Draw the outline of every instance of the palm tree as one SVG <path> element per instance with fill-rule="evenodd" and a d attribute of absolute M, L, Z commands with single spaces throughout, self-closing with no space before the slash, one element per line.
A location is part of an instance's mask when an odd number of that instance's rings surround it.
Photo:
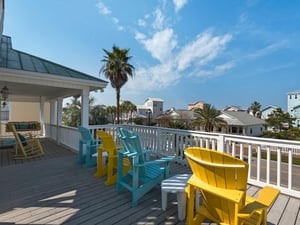
<path fill-rule="evenodd" d="M 255 101 L 251 104 L 250 110 L 252 111 L 252 112 L 254 116 L 259 117 L 260 117 L 261 104 L 259 102 Z"/>
<path fill-rule="evenodd" d="M 223 127 L 227 125 L 226 121 L 219 117 L 221 114 L 221 112 L 213 107 L 211 104 L 204 104 L 202 109 L 196 109 L 195 111 L 195 115 L 197 118 L 194 122 L 195 125 L 199 125 L 204 128 L 205 131 L 208 132 L 212 132 L 215 126 L 216 127 Z"/>
<path fill-rule="evenodd" d="M 136 105 L 135 105 L 130 101 L 127 100 L 123 101 L 123 102 L 120 107 L 121 108 L 123 113 L 125 113 L 125 118 L 129 120 L 131 118 L 132 118 L 133 111 L 134 113 L 137 109 Z M 129 115 L 130 113 L 130 117 Z"/>
<path fill-rule="evenodd" d="M 111 85 L 116 91 L 116 108 L 117 124 L 119 124 L 120 107 L 120 91 L 122 87 L 128 80 L 128 76 L 129 76 L 133 77 L 134 73 L 134 67 L 130 64 L 128 62 L 132 57 L 127 55 L 130 49 L 121 49 L 118 47 L 114 45 L 112 48 L 112 52 L 110 52 L 104 49 L 103 50 L 105 53 L 104 59 L 101 61 L 105 63 L 105 64 L 101 70 L 105 77 L 109 79 L 111 83 Z"/>
<path fill-rule="evenodd" d="M 81 96 L 73 96 L 70 103 L 66 103 L 66 107 L 63 108 L 63 118 L 62 118 L 64 125 L 69 126 L 76 127 L 80 125 L 81 123 L 81 102 L 77 99 Z"/>
<path fill-rule="evenodd" d="M 115 122 L 116 114 L 116 107 L 114 106 L 108 106 L 106 107 L 106 111 L 108 115 L 108 117 L 109 115 L 111 119 L 110 119 L 113 124 Z"/>

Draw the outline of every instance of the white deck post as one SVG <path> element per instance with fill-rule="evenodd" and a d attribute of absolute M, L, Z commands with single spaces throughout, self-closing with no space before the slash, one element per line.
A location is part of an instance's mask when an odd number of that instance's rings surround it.
<path fill-rule="evenodd" d="M 62 120 L 63 104 L 63 97 L 62 99 L 61 97 L 57 99 L 57 135 L 56 140 L 59 145 L 61 142 L 61 134 L 60 125 L 62 125 Z"/>
<path fill-rule="evenodd" d="M 82 109 L 81 116 L 81 125 L 85 127 L 88 127 L 89 123 L 89 90 L 88 88 L 84 88 L 83 90 L 82 88 L 82 98 L 81 96 L 82 103 L 82 107 L 81 111 Z"/>

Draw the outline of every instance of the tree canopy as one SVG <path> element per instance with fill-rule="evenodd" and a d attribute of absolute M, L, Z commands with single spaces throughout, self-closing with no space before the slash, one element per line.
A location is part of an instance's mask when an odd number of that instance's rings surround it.
<path fill-rule="evenodd" d="M 133 57 L 129 56 L 128 57 L 129 49 L 121 49 L 118 47 L 114 45 L 112 48 L 112 53 L 107 50 L 103 49 L 104 53 L 106 54 L 102 60 L 105 63 L 101 70 L 105 77 L 109 79 L 112 87 L 116 90 L 116 110 L 117 124 L 119 124 L 120 110 L 120 91 L 123 86 L 128 80 L 128 76 L 129 76 L 133 77 L 134 73 L 134 68 L 130 63 L 129 65 L 129 60 Z"/>
<path fill-rule="evenodd" d="M 197 119 L 194 121 L 194 125 L 198 125 L 202 127 L 203 127 L 206 132 L 212 132 L 215 126 L 216 127 L 222 127 L 227 125 L 226 121 L 219 117 L 221 114 L 220 110 L 215 109 L 211 104 L 204 104 L 202 109 L 196 109 L 195 111 L 195 115 Z"/>

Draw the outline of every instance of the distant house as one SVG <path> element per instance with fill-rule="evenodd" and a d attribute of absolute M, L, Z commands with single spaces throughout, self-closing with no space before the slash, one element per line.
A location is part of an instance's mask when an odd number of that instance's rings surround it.
<path fill-rule="evenodd" d="M 203 109 L 203 106 L 205 103 L 201 101 L 196 101 L 198 102 L 188 104 L 188 110 Z"/>
<path fill-rule="evenodd" d="M 137 114 L 142 115 L 147 117 L 150 116 L 151 118 L 155 118 L 160 115 L 163 114 L 163 100 L 158 98 L 151 98 L 147 97 L 149 98 L 145 99 L 144 105 L 137 105 Z"/>
<path fill-rule="evenodd" d="M 236 112 L 248 112 L 249 110 L 249 108 L 248 107 L 234 106 L 226 106 L 223 110 L 223 111 Z"/>
<path fill-rule="evenodd" d="M 296 127 L 300 127 L 300 91 L 296 91 L 288 93 L 288 97 L 287 102 L 288 109 L 287 109 L 289 114 L 296 119 L 294 122 L 294 126 Z"/>
<path fill-rule="evenodd" d="M 190 127 L 189 126 L 192 122 L 192 121 L 196 119 L 195 115 L 193 110 L 179 109 L 177 110 L 173 108 L 169 110 L 168 110 L 162 115 L 161 115 L 156 118 L 157 126 L 167 127 L 169 121 L 176 120 L 180 121 L 185 124 L 186 127 Z"/>
<path fill-rule="evenodd" d="M 265 121 L 251 115 L 246 112 L 234 111 L 222 111 L 220 117 L 224 119 L 227 123 L 228 127 L 226 133 L 239 135 L 248 136 L 261 136 L 265 130 L 264 123 L 265 125 Z"/>
<path fill-rule="evenodd" d="M 272 113 L 278 108 L 280 107 L 276 106 L 270 105 L 268 106 L 264 107 L 266 108 L 261 109 L 261 119 L 267 119 L 271 113 Z"/>

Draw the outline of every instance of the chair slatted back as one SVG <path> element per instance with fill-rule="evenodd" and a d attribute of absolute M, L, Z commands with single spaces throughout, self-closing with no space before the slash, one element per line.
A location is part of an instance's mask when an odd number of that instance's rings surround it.
<path fill-rule="evenodd" d="M 118 131 L 118 135 L 121 140 L 125 150 L 128 152 L 137 154 L 137 159 L 135 162 L 131 161 L 131 164 L 136 163 L 143 163 L 146 161 L 145 160 L 142 147 L 139 136 L 135 132 L 122 128 L 118 128 L 117 131 Z M 144 176 L 146 176 L 146 168 L 141 166 L 139 171 L 140 171 L 139 175 L 143 177 Z"/>
<path fill-rule="evenodd" d="M 247 186 L 248 168 L 248 164 L 241 160 L 233 157 L 227 154 L 222 153 L 214 150 L 205 149 L 201 149 L 197 147 L 191 147 L 185 150 L 185 154 L 192 170 L 195 175 L 205 182 L 216 187 L 239 190 L 246 190 Z"/>
<path fill-rule="evenodd" d="M 101 141 L 101 146 L 103 149 L 112 150 L 114 151 L 114 154 L 116 154 L 117 147 L 114 140 L 112 135 L 106 132 L 101 130 L 97 130 L 96 132 L 98 137 Z"/>
<path fill-rule="evenodd" d="M 216 222 L 228 224 L 236 224 L 237 220 L 237 212 L 245 205 L 248 173 L 248 164 L 241 160 L 233 157 L 227 154 L 212 150 L 195 147 L 190 147 L 185 150 L 185 155 L 193 172 L 193 175 L 190 183 L 200 189 L 203 199 L 203 204 L 202 213 Z M 228 200 L 227 196 L 231 195 L 233 193 L 237 196 L 236 201 Z"/>
<path fill-rule="evenodd" d="M 84 142 L 92 145 L 94 141 L 92 136 L 89 130 L 89 129 L 86 128 L 82 126 L 78 126 L 78 129 L 81 135 L 82 141 L 84 141 Z"/>

